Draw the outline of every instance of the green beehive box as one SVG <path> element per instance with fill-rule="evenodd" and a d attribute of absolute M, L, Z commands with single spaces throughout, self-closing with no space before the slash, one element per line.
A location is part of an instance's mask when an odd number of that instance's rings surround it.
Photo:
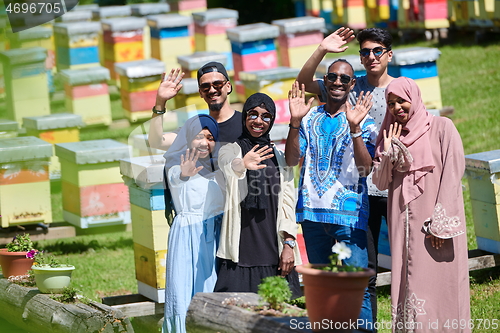
<path fill-rule="evenodd" d="M 10 138 L 0 140 L 0 215 L 1 227 L 6 227 L 23 224 L 48 223 L 52 222 L 49 172 L 48 170 L 49 160 L 52 155 L 52 145 L 38 138 L 29 136 Z"/>
<path fill-rule="evenodd" d="M 478 248 L 489 252 L 500 253 L 500 154 L 499 150 L 466 155 L 466 173 L 470 190 L 470 195 L 474 225 Z"/>

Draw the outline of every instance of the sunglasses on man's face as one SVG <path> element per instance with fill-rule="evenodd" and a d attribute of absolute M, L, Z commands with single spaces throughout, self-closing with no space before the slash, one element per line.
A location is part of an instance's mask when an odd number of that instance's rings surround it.
<path fill-rule="evenodd" d="M 339 75 L 335 73 L 329 73 L 326 75 L 328 80 L 331 82 L 336 82 L 338 77 L 340 77 L 340 82 L 345 85 L 351 82 L 352 78 L 351 76 L 345 74 L 341 74 Z"/>
<path fill-rule="evenodd" d="M 203 92 L 209 92 L 212 86 L 217 90 L 220 90 L 226 84 L 227 80 L 220 80 L 216 81 L 203 83 L 199 85 L 199 89 Z"/>
<path fill-rule="evenodd" d="M 364 48 L 360 50 L 359 51 L 360 55 L 364 57 L 368 57 L 372 51 L 374 55 L 374 56 L 378 57 L 382 55 L 389 48 L 378 47 L 376 47 L 371 49 L 369 48 Z"/>
<path fill-rule="evenodd" d="M 260 117 L 264 122 L 268 123 L 273 119 L 273 115 L 272 114 L 267 112 L 262 114 L 260 114 L 256 111 L 249 111 L 247 114 L 247 119 L 252 120 L 256 120 L 260 115 Z"/>

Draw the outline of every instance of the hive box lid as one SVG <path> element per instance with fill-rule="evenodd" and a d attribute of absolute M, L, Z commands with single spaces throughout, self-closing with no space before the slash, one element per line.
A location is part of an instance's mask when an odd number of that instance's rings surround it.
<path fill-rule="evenodd" d="M 123 176 L 133 179 L 138 186 L 146 189 L 154 187 L 158 187 L 158 185 L 163 184 L 163 173 L 165 161 L 163 155 L 154 155 L 150 156 L 144 156 L 122 159 L 120 162 L 120 171 Z"/>
<path fill-rule="evenodd" d="M 33 48 L 28 48 L 14 49 L 6 51 L 0 52 L 0 59 L 7 62 L 11 65 L 16 65 L 29 63 L 40 62 L 45 62 L 47 55 L 47 49 L 40 47 L 35 47 Z"/>
<path fill-rule="evenodd" d="M 170 12 L 170 5 L 167 3 L 142 3 L 138 4 L 132 4 L 130 5 L 132 13 L 132 15 L 137 16 L 145 16 L 149 15 L 162 14 Z"/>
<path fill-rule="evenodd" d="M 339 57 L 340 59 L 344 59 L 350 63 L 353 67 L 354 72 L 361 71 L 366 71 L 366 70 L 360 61 L 360 56 L 358 55 L 348 55 Z M 320 62 L 316 71 L 316 72 L 318 76 L 323 77 L 326 73 L 327 75 L 328 67 L 337 59 L 330 58 L 329 59 L 325 59 Z"/>
<path fill-rule="evenodd" d="M 239 16 L 238 11 L 224 8 L 213 8 L 206 11 L 193 13 L 192 14 L 194 21 L 202 25 L 212 21 L 223 19 L 235 19 L 237 20 Z"/>
<path fill-rule="evenodd" d="M 135 78 L 151 76 L 156 75 L 161 75 L 165 70 L 165 65 L 162 61 L 155 59 L 148 59 L 146 60 L 142 60 L 120 63 L 115 63 L 115 71 L 120 75 L 129 78 Z"/>
<path fill-rule="evenodd" d="M 12 40 L 23 41 L 32 40 L 47 39 L 51 37 L 53 33 L 51 28 L 40 27 L 38 26 L 32 28 L 13 33 L 8 34 L 8 38 Z"/>
<path fill-rule="evenodd" d="M 438 48 L 418 47 L 412 47 L 403 49 L 393 50 L 393 56 L 390 65 L 395 65 L 399 66 L 410 65 L 419 63 L 432 62 L 436 61 L 439 57 L 441 53 Z"/>
<path fill-rule="evenodd" d="M 182 87 L 179 92 L 186 95 L 198 93 L 199 89 L 198 83 L 197 79 L 193 78 L 186 78 L 181 81 L 182 85 Z"/>
<path fill-rule="evenodd" d="M 254 24 L 242 25 L 237 27 L 231 28 L 226 30 L 226 34 L 231 41 L 236 42 L 242 43 L 260 40 L 267 39 L 273 39 L 279 36 L 279 29 L 277 26 L 265 23 L 256 23 Z"/>
<path fill-rule="evenodd" d="M 4 163 L 26 161 L 43 158 L 48 158 L 52 156 L 52 144 L 32 136 L 26 137 L 7 138 L 0 140 L 0 163 Z"/>
<path fill-rule="evenodd" d="M 265 81 L 276 81 L 294 78 L 296 78 L 300 70 L 300 69 L 282 66 L 274 68 L 261 70 L 245 72 L 240 72 L 239 76 L 242 81 L 250 81 L 254 82 Z"/>
<path fill-rule="evenodd" d="M 197 70 L 207 63 L 213 61 L 219 62 L 226 66 L 227 57 L 226 54 L 208 51 L 202 52 L 196 52 L 192 54 L 188 55 L 180 56 L 177 57 L 178 62 L 181 66 L 183 68 L 190 70 Z"/>
<path fill-rule="evenodd" d="M 23 117 L 23 127 L 28 128 L 26 129 L 45 130 L 63 128 L 80 127 L 85 125 L 82 119 L 81 115 L 72 114 L 68 113 L 61 113 L 57 114 L 52 114 L 43 116 L 27 117 Z"/>
<path fill-rule="evenodd" d="M 157 15 L 151 15 L 147 17 L 148 25 L 157 29 L 168 28 L 181 27 L 190 25 L 192 22 L 192 17 L 190 17 L 178 14 L 161 14 Z"/>
<path fill-rule="evenodd" d="M 92 67 L 92 70 L 86 69 L 68 69 L 60 71 L 60 76 L 63 82 L 69 84 L 70 86 L 83 85 L 98 83 L 109 80 L 110 78 L 110 74 L 108 69 L 103 67 Z"/>
<path fill-rule="evenodd" d="M 131 31 L 143 29 L 146 24 L 146 19 L 139 17 L 121 17 L 119 18 L 113 18 L 105 19 L 101 20 L 103 30 L 108 31 L 118 32 L 123 31 Z"/>
<path fill-rule="evenodd" d="M 495 150 L 467 155 L 465 156 L 466 164 L 466 169 L 474 169 L 485 170 L 493 174 L 500 172 L 500 150 Z"/>
<path fill-rule="evenodd" d="M 97 4 L 86 4 L 84 5 L 80 4 L 76 6 L 70 11 L 85 11 L 97 9 L 99 8 L 99 5 Z"/>
<path fill-rule="evenodd" d="M 92 18 L 92 11 L 90 10 L 77 10 L 75 11 L 74 9 L 70 11 L 61 16 L 56 18 L 56 22 L 75 22 L 90 21 Z"/>
<path fill-rule="evenodd" d="M 93 18 L 97 20 L 98 20 L 106 18 L 117 17 L 126 17 L 131 16 L 132 12 L 131 11 L 131 7 L 128 5 L 122 5 L 118 6 L 108 6 L 100 7 L 93 9 L 92 8 Z"/>
<path fill-rule="evenodd" d="M 100 22 L 74 22 L 70 23 L 55 23 L 53 27 L 54 33 L 59 34 L 70 35 L 74 35 L 92 33 L 96 33 L 101 30 L 101 26 Z"/>
<path fill-rule="evenodd" d="M 321 31 L 325 30 L 325 22 L 324 18 L 318 17 L 306 16 L 304 17 L 299 17 L 287 19 L 274 20 L 271 23 L 278 26 L 281 34 L 292 34 L 304 32 L 317 31 Z"/>
<path fill-rule="evenodd" d="M 131 156 L 131 147 L 127 145 L 111 139 L 104 139 L 100 140 L 95 140 L 55 144 L 55 152 L 58 157 L 65 159 L 76 164 L 91 164 L 109 162 L 114 162 Z"/>
<path fill-rule="evenodd" d="M 19 127 L 17 122 L 12 120 L 4 119 L 0 119 L 0 132 L 13 131 L 17 131 Z"/>

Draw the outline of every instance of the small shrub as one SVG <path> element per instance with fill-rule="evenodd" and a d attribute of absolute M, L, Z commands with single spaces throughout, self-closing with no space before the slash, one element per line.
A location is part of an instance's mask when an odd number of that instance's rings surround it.
<path fill-rule="evenodd" d="M 77 298 L 78 290 L 72 287 L 65 287 L 60 295 L 51 295 L 51 298 L 59 302 L 64 303 L 73 303 L 75 302 Z"/>
<path fill-rule="evenodd" d="M 285 278 L 278 276 L 270 276 L 272 277 L 267 277 L 262 280 L 263 281 L 258 287 L 258 295 L 262 297 L 266 302 L 268 302 L 271 308 L 277 310 L 281 310 L 283 307 L 283 303 L 287 302 L 291 298 L 292 294 L 290 289 L 288 283 Z"/>
<path fill-rule="evenodd" d="M 33 243 L 30 238 L 28 234 L 24 234 L 22 235 L 16 235 L 11 242 L 9 242 L 6 246 L 8 252 L 27 252 L 33 249 Z"/>

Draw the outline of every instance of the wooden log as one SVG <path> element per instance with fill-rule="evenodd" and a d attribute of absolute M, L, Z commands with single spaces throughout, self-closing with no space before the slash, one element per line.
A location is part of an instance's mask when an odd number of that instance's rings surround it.
<path fill-rule="evenodd" d="M 0 316 L 14 325 L 20 328 L 31 332 L 44 333 L 86 333 L 91 332 L 114 333 L 118 332 L 123 333 L 130 332 L 134 332 L 131 324 L 129 318 L 124 316 L 121 312 L 106 305 L 94 302 L 87 304 L 78 303 L 72 304 L 64 304 L 51 299 L 48 295 L 42 294 L 35 288 L 27 288 L 11 283 L 5 279 L 0 279 Z"/>
<path fill-rule="evenodd" d="M 231 293 L 197 293 L 193 298 L 188 309 L 186 324 L 189 327 L 201 327 L 215 331 L 229 333 L 286 333 L 311 332 L 296 328 L 292 329 L 291 323 L 298 322 L 307 323 L 307 317 L 274 317 L 264 316 L 244 308 L 232 305 L 226 305 L 222 303 L 227 299 L 234 297 L 249 305 L 259 305 L 263 303 L 257 294 L 253 293 Z"/>
<path fill-rule="evenodd" d="M 156 315 L 163 315 L 164 311 L 164 304 L 155 302 L 149 299 L 142 295 L 138 294 L 133 294 L 131 295 L 122 295 L 118 296 L 106 297 L 102 299 L 103 304 L 108 305 L 115 309 L 119 310 L 128 317 L 138 317 Z M 134 321 L 134 327 L 135 325 L 135 319 Z"/>

